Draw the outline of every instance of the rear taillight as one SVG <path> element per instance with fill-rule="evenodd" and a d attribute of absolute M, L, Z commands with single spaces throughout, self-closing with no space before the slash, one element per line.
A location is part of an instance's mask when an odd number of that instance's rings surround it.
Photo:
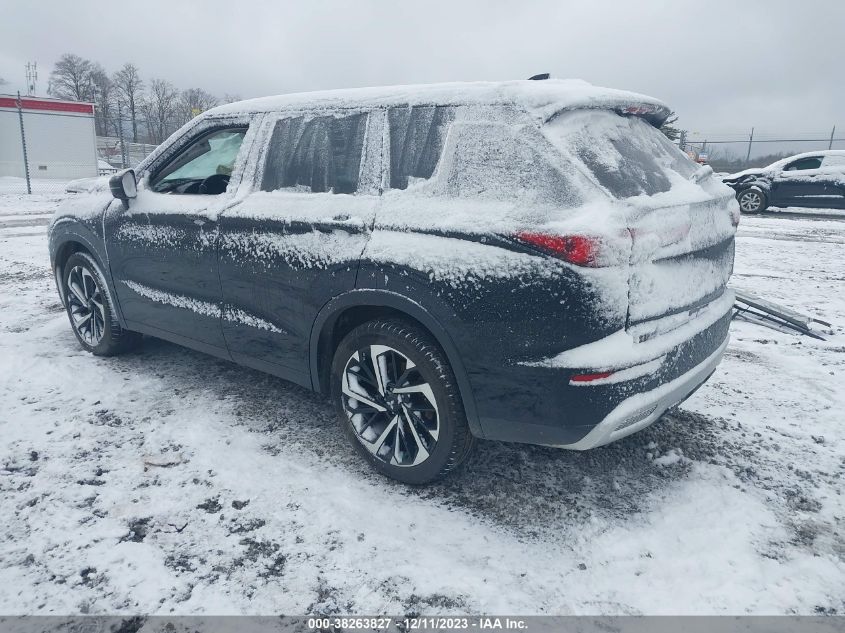
<path fill-rule="evenodd" d="M 561 236 L 532 232 L 520 232 L 515 235 L 516 240 L 560 258 L 574 265 L 594 267 L 599 266 L 601 242 L 598 238 L 581 235 L 571 235 Z"/>
<path fill-rule="evenodd" d="M 570 383 L 588 383 L 603 380 L 610 377 L 614 372 L 605 371 L 607 372 L 601 372 L 575 375 L 570 378 Z"/>

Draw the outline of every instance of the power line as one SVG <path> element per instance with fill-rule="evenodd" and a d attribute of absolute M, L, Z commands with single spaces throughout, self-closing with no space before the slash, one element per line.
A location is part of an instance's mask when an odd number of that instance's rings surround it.
<path fill-rule="evenodd" d="M 826 138 L 809 138 L 787 139 L 765 139 L 753 138 L 753 143 L 768 143 L 807 142 L 830 143 L 845 141 L 845 138 L 834 138 L 833 136 Z M 699 139 L 687 138 L 686 143 L 702 143 L 706 141 L 707 144 L 727 144 L 748 143 L 750 139 L 724 140 L 714 140 L 708 137 Z"/>

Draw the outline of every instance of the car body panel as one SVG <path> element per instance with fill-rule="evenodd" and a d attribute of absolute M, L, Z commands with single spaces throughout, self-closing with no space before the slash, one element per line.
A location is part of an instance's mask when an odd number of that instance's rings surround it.
<path fill-rule="evenodd" d="M 216 222 L 208 217 L 209 203 L 223 201 L 209 200 L 208 196 L 187 196 L 173 197 L 141 189 L 137 199 L 130 202 L 130 210 L 124 210 L 117 200 L 105 215 L 105 237 L 116 297 L 120 304 L 128 329 L 136 329 L 140 326 L 154 327 L 221 350 L 226 350 L 220 319 L 220 286 L 217 258 L 218 231 Z"/>

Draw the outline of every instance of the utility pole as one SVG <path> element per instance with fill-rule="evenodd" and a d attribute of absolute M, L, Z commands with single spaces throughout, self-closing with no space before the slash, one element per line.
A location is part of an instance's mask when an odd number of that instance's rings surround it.
<path fill-rule="evenodd" d="M 20 93 L 18 90 L 16 104 L 18 109 L 21 141 L 27 189 L 27 194 L 32 194 L 29 169 L 28 164 L 27 150 L 26 143 L 22 110 L 22 103 Z"/>
<path fill-rule="evenodd" d="M 836 126 L 834 125 L 831 132 L 829 144 L 828 150 L 832 149 L 832 146 L 835 133 Z"/>
<path fill-rule="evenodd" d="M 752 146 L 754 131 L 754 127 L 752 127 L 749 139 L 746 160 L 747 164 L 750 160 L 750 155 Z"/>
<path fill-rule="evenodd" d="M 35 95 L 37 80 L 37 62 L 27 62 L 25 66 L 26 73 L 27 95 L 31 96 Z"/>

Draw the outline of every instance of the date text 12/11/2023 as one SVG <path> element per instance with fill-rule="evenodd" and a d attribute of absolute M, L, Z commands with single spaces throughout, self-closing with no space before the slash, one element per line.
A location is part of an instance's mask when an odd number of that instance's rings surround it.
<path fill-rule="evenodd" d="M 507 617 L 428 617 L 424 616 L 414 617 L 350 617 L 334 616 L 309 618 L 307 624 L 309 628 L 316 630 L 338 630 L 401 631 L 427 630 L 431 631 L 460 630 L 527 630 L 527 624 L 524 619 Z"/>

